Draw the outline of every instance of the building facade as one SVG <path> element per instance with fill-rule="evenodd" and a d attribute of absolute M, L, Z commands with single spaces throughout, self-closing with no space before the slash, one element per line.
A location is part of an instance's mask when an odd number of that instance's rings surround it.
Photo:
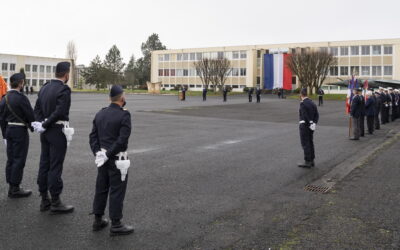
<path fill-rule="evenodd" d="M 20 72 L 21 67 L 25 70 L 26 78 L 26 85 L 34 87 L 34 91 L 38 91 L 48 80 L 55 78 L 55 71 L 57 63 L 63 61 L 67 61 L 71 62 L 70 59 L 29 56 L 20 55 L 0 54 L 0 74 L 5 80 L 8 84 L 10 78 L 12 74 Z M 70 74 L 70 79 L 68 83 L 71 88 L 73 83 L 74 74 Z"/>
<path fill-rule="evenodd" d="M 362 79 L 371 79 L 400 80 L 400 39 L 381 39 L 377 40 L 369 40 L 299 43 L 222 47 L 164 50 L 156 51 L 152 52 L 151 73 L 151 82 L 162 82 L 162 88 L 170 89 L 183 85 L 192 90 L 202 90 L 202 83 L 200 78 L 197 74 L 193 63 L 206 57 L 215 59 L 222 58 L 226 58 L 231 61 L 232 68 L 225 84 L 231 86 L 234 91 L 241 91 L 246 87 L 264 86 L 263 80 L 265 72 L 263 70 L 264 61 L 263 60 L 265 54 L 288 53 L 293 53 L 300 50 L 317 50 L 326 51 L 337 57 L 337 65 L 331 68 L 325 83 L 334 83 L 351 77 L 353 71 Z M 335 86 L 324 86 L 323 88 L 329 92 L 334 93 L 346 92 L 346 88 Z M 293 87 L 299 87 L 297 79 L 293 77 Z"/>

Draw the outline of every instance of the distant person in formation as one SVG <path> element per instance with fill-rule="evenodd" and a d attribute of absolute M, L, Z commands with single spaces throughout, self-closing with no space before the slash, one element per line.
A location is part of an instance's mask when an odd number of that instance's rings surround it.
<path fill-rule="evenodd" d="M 374 130 L 374 126 L 375 108 L 375 99 L 373 95 L 372 91 L 368 91 L 366 95 L 367 99 L 367 100 L 365 103 L 365 114 L 367 118 L 367 124 L 368 132 L 369 134 L 373 134 Z"/>
<path fill-rule="evenodd" d="M 204 87 L 203 90 L 202 94 L 203 100 L 204 101 L 206 101 L 207 97 L 207 87 Z"/>
<path fill-rule="evenodd" d="M 182 101 L 185 101 L 186 99 L 186 89 L 183 85 L 181 89 L 182 93 Z"/>
<path fill-rule="evenodd" d="M 223 89 L 223 102 L 226 102 L 227 100 L 227 96 L 228 90 L 226 86 L 224 86 Z"/>
<path fill-rule="evenodd" d="M 361 94 L 363 93 L 360 93 L 361 101 L 361 108 L 360 125 L 359 123 L 360 127 L 360 136 L 363 137 L 365 136 L 365 118 L 366 114 L 365 105 L 365 97 Z"/>
<path fill-rule="evenodd" d="M 31 95 L 34 94 L 34 89 L 32 85 L 30 88 L 30 93 Z"/>
<path fill-rule="evenodd" d="M 386 101 L 387 104 L 386 108 L 386 112 L 385 116 L 386 118 L 386 122 L 389 123 L 390 121 L 390 114 L 392 103 L 392 97 L 389 92 L 389 89 L 385 89 Z"/>
<path fill-rule="evenodd" d="M 278 95 L 278 99 L 280 99 L 282 94 L 280 89 L 279 88 L 277 93 Z"/>
<path fill-rule="evenodd" d="M 375 130 L 379 130 L 380 128 L 380 117 L 379 117 L 382 106 L 382 101 L 379 91 L 375 92 L 375 104 L 374 121 L 374 126 Z"/>
<path fill-rule="evenodd" d="M 28 129 L 32 130 L 31 123 L 34 122 L 34 116 L 33 109 L 27 97 L 19 91 L 23 88 L 24 80 L 24 75 L 21 73 L 17 73 L 11 76 L 10 81 L 11 90 L 7 94 L 0 102 L 0 122 L 2 133 L 7 150 L 6 176 L 6 180 L 9 185 L 8 197 L 13 198 L 20 198 L 30 196 L 32 192 L 29 190 L 25 190 L 20 187 L 23 177 L 23 172 L 26 162 L 29 145 L 29 138 Z"/>
<path fill-rule="evenodd" d="M 120 169 L 120 159 L 121 155 L 126 155 L 130 135 L 132 129 L 130 112 L 124 109 L 126 102 L 122 87 L 115 85 L 111 88 L 110 95 L 111 104 L 107 107 L 99 111 L 94 118 L 92 131 L 89 136 L 91 149 L 96 158 L 95 162 L 98 168 L 97 174 L 95 195 L 93 205 L 93 213 L 95 216 L 93 226 L 93 231 L 98 231 L 104 228 L 108 225 L 108 221 L 103 217 L 109 196 L 109 216 L 111 220 L 110 236 L 131 234 L 135 231 L 132 226 L 125 225 L 121 222 L 123 206 L 127 186 L 128 176 L 127 171 L 131 162 L 125 165 L 126 173 Z"/>
<path fill-rule="evenodd" d="M 319 88 L 317 92 L 318 96 L 319 103 L 318 106 L 322 106 L 321 105 L 323 106 L 323 100 L 324 94 L 325 94 L 323 89 L 321 88 Z"/>
<path fill-rule="evenodd" d="M 379 90 L 381 102 L 382 103 L 381 110 L 381 124 L 386 124 L 387 122 L 386 111 L 388 106 L 387 101 L 387 97 L 385 93 L 383 88 L 381 87 L 379 87 Z"/>
<path fill-rule="evenodd" d="M 256 93 L 257 103 L 260 103 L 261 97 L 261 88 L 258 86 L 256 90 Z"/>
<path fill-rule="evenodd" d="M 41 133 L 40 137 L 41 147 L 40 163 L 37 183 L 41 197 L 40 211 L 45 211 L 50 210 L 53 214 L 60 213 L 68 213 L 73 212 L 74 207 L 70 205 L 65 205 L 61 200 L 60 196 L 63 189 L 63 182 L 62 178 L 63 166 L 67 149 L 67 139 L 63 129 L 69 121 L 69 114 L 71 102 L 71 91 L 67 83 L 69 79 L 70 67 L 70 62 L 61 62 L 56 65 L 55 79 L 49 81 L 40 89 L 34 110 L 37 123 L 33 126 L 37 132 Z M 50 192 L 51 200 L 49 199 L 48 192 Z"/>
<path fill-rule="evenodd" d="M 399 104 L 400 98 L 400 93 L 398 89 L 396 89 L 394 90 L 395 94 L 395 104 L 394 102 L 396 113 L 396 119 L 400 118 L 400 108 Z"/>
<path fill-rule="evenodd" d="M 252 96 L 254 92 L 254 88 L 250 88 L 248 92 L 248 98 L 249 102 L 252 102 Z"/>
<path fill-rule="evenodd" d="M 27 85 L 26 84 L 25 89 L 26 95 L 29 95 L 29 86 Z"/>
<path fill-rule="evenodd" d="M 350 139 L 351 140 L 359 140 L 360 136 L 360 123 L 362 112 L 362 99 L 360 95 L 361 89 L 354 89 L 353 92 L 354 95 L 352 100 L 351 103 L 350 111 L 350 115 L 352 119 L 352 123 L 353 135 Z"/>
<path fill-rule="evenodd" d="M 301 100 L 299 112 L 299 123 L 300 137 L 301 143 L 304 153 L 304 163 L 298 164 L 298 167 L 309 168 L 316 166 L 314 160 L 315 158 L 315 152 L 313 138 L 314 131 L 316 130 L 316 126 L 319 120 L 319 115 L 317 107 L 312 100 L 308 98 L 307 89 L 303 88 L 300 92 L 300 96 Z"/>
<path fill-rule="evenodd" d="M 392 88 L 389 88 L 389 92 L 391 99 L 391 114 L 392 112 L 391 116 L 391 120 L 394 121 L 396 120 L 397 116 L 396 100 L 396 96 L 395 93 Z"/>

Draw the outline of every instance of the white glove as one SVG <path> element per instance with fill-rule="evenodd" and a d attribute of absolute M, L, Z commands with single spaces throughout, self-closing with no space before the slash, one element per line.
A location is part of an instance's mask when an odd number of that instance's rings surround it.
<path fill-rule="evenodd" d="M 311 129 L 309 130 L 315 131 L 316 129 L 316 124 L 315 123 L 311 123 L 309 127 Z"/>
<path fill-rule="evenodd" d="M 96 163 L 97 167 L 99 167 L 103 166 L 106 161 L 107 163 L 108 158 L 105 151 L 98 151 L 96 154 L 95 165 Z"/>
<path fill-rule="evenodd" d="M 3 139 L 5 146 L 7 146 L 7 139 Z"/>
<path fill-rule="evenodd" d="M 44 129 L 41 122 L 32 122 L 31 125 L 34 129 L 34 131 L 38 133 L 42 133 L 46 131 L 45 127 Z"/>

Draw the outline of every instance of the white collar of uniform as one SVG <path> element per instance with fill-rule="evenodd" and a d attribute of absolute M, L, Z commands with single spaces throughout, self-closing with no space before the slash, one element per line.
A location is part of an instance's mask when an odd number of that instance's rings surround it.
<path fill-rule="evenodd" d="M 308 99 L 310 98 L 306 97 L 303 99 L 302 99 L 301 103 L 302 102 L 307 99 Z"/>

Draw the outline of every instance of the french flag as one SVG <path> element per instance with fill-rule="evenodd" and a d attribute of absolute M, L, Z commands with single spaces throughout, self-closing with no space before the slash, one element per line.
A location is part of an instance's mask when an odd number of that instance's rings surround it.
<path fill-rule="evenodd" d="M 286 90 L 292 90 L 292 73 L 287 64 L 287 60 L 288 62 L 290 54 L 264 54 L 264 88 L 270 90 L 278 88 Z"/>

